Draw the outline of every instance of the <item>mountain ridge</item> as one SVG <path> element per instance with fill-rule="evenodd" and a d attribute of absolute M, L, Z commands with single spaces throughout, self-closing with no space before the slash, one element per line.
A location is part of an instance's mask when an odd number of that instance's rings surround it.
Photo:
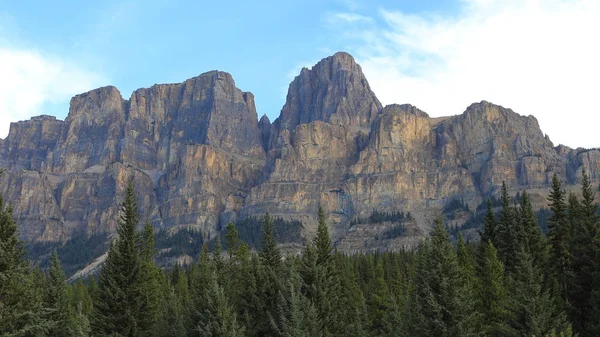
<path fill-rule="evenodd" d="M 115 229 L 121 195 L 126 181 L 135 177 L 143 213 L 157 228 L 196 228 L 207 238 L 214 237 L 227 222 L 268 212 L 284 219 L 298 219 L 304 223 L 303 234 L 310 237 L 314 231 L 316 210 L 320 204 L 327 209 L 334 236 L 341 243 L 352 230 L 349 222 L 358 218 L 367 218 L 374 209 L 382 211 L 412 211 L 416 238 L 427 232 L 433 213 L 449 200 L 460 197 L 474 206 L 496 191 L 503 180 L 515 189 L 544 189 L 554 172 L 568 184 L 575 184 L 584 167 L 595 182 L 600 178 L 600 151 L 554 146 L 533 116 L 523 116 L 509 109 L 484 101 L 469 105 L 462 114 L 443 117 L 432 117 L 411 104 L 381 105 L 359 66 L 350 54 L 340 52 L 322 60 L 310 69 L 304 68 L 290 84 L 286 101 L 278 118 L 271 122 L 265 114 L 259 121 L 252 93 L 238 89 L 230 73 L 213 70 L 179 83 L 159 84 L 133 91 L 129 99 L 124 99 L 116 87 L 107 86 L 74 96 L 65 121 L 44 115 L 11 124 L 9 136 L 0 140 L 0 165 L 8 169 L 7 178 L 0 184 L 0 191 L 14 204 L 17 218 L 22 224 L 22 236 L 30 241 L 64 241 L 76 234 L 112 233 Z M 401 237 L 397 244 L 407 244 Z"/>

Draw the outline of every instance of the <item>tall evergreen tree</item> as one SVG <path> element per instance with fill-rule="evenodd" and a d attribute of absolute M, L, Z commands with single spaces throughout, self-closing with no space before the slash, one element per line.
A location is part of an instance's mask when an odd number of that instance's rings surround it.
<path fill-rule="evenodd" d="M 368 328 L 369 336 L 378 337 L 387 336 L 392 330 L 392 326 L 390 320 L 390 314 L 392 311 L 394 304 L 390 295 L 384 276 L 383 264 L 380 261 L 375 268 L 375 277 L 371 280 L 367 297 L 367 304 L 369 308 L 368 315 Z"/>
<path fill-rule="evenodd" d="M 195 269 L 191 270 L 189 274 L 190 292 L 190 302 L 187 308 L 187 324 L 188 336 L 202 337 L 200 330 L 197 328 L 200 321 L 204 319 L 208 304 L 209 288 L 214 269 L 211 263 L 208 249 L 208 245 L 204 242 L 198 264 Z"/>
<path fill-rule="evenodd" d="M 140 258 L 139 285 L 141 294 L 138 323 L 140 327 L 140 334 L 144 336 L 152 336 L 156 334 L 156 323 L 158 319 L 163 301 L 163 292 L 164 274 L 154 262 L 154 257 L 156 253 L 154 246 L 154 229 L 147 220 L 144 228 L 142 236 Z"/>
<path fill-rule="evenodd" d="M 238 248 L 240 243 L 239 240 L 239 235 L 234 223 L 232 222 L 231 222 L 227 224 L 225 238 L 226 241 L 227 251 L 229 255 L 229 261 L 231 264 L 234 260 L 233 257 Z"/>
<path fill-rule="evenodd" d="M 565 313 L 557 304 L 550 292 L 543 287 L 543 279 L 541 266 L 534 266 L 533 259 L 522 247 L 518 257 L 518 264 L 514 274 L 510 274 L 509 309 L 510 316 L 508 322 L 510 328 L 508 336 L 544 336 L 551 333 L 556 330 L 560 330 L 564 329 L 568 326 Z"/>
<path fill-rule="evenodd" d="M 475 278 L 475 272 L 476 268 L 475 263 L 473 256 L 467 247 L 465 243 L 461 232 L 458 235 L 457 250 L 457 257 L 458 263 L 465 277 L 465 281 L 470 285 L 474 284 Z"/>
<path fill-rule="evenodd" d="M 465 277 L 458 264 L 456 253 L 450 241 L 449 236 L 443 226 L 441 218 L 438 218 L 431 238 L 420 247 L 414 282 L 414 293 L 410 296 L 409 319 L 406 331 L 408 335 L 444 336 L 474 336 L 478 333 L 477 329 L 479 317 L 475 312 L 472 291 L 465 281 Z"/>
<path fill-rule="evenodd" d="M 600 218 L 598 214 L 598 207 L 595 201 L 595 194 L 588 176 L 584 169 L 581 182 L 582 200 L 578 205 L 576 214 L 572 217 L 571 228 L 572 234 L 570 247 L 572 260 L 571 267 L 572 271 L 568 289 L 569 307 L 569 316 L 576 330 L 581 337 L 595 336 L 593 329 L 595 325 L 600 324 L 600 317 L 594 316 L 592 298 L 593 289 L 600 289 L 600 286 L 594 283 L 594 272 L 600 263 L 600 251 L 595 242 L 595 238 L 600 234 Z"/>
<path fill-rule="evenodd" d="M 264 216 L 263 229 L 263 233 L 262 248 L 259 254 L 262 264 L 271 268 L 275 269 L 279 269 L 281 265 L 281 252 L 277 246 L 277 242 L 275 234 L 275 230 L 273 221 L 268 212 Z"/>
<path fill-rule="evenodd" d="M 156 335 L 162 337 L 187 337 L 187 332 L 185 328 L 185 323 L 184 308 L 181 303 L 181 302 L 176 293 L 174 287 L 167 285 L 165 288 L 165 296 L 164 305 L 161 309 L 157 324 L 156 325 Z"/>
<path fill-rule="evenodd" d="M 18 226 L 13 217 L 12 207 L 5 205 L 2 196 L 0 196 L 0 331 L 6 336 L 43 336 L 52 324 L 45 317 L 47 313 L 43 308 L 41 292 L 43 288 L 36 285 L 35 276 L 25 258 L 25 251 L 23 242 L 18 239 Z"/>
<path fill-rule="evenodd" d="M 484 226 L 483 230 L 480 234 L 481 242 L 486 242 L 491 241 L 493 244 L 498 241 L 497 236 L 497 225 L 496 216 L 493 209 L 491 199 L 487 198 L 487 210 L 486 215 L 484 219 Z"/>
<path fill-rule="evenodd" d="M 70 336 L 72 332 L 71 330 L 69 318 L 70 318 L 70 309 L 65 274 L 61 267 L 57 252 L 58 251 L 54 250 L 50 263 L 49 271 L 46 280 L 46 284 L 44 298 L 44 306 L 48 309 L 48 318 L 53 324 L 48 333 L 51 336 Z"/>
<path fill-rule="evenodd" d="M 497 256 L 497 252 L 490 239 L 487 243 L 482 242 L 482 258 L 477 270 L 477 282 L 475 287 L 477 310 L 481 313 L 483 326 L 482 329 L 485 335 L 494 336 L 500 336 L 504 334 L 506 330 L 505 321 L 507 317 L 507 310 L 508 298 L 504 275 L 504 267 Z"/>
<path fill-rule="evenodd" d="M 122 213 L 117 228 L 118 237 L 109 248 L 108 254 L 101 271 L 96 299 L 91 319 L 92 332 L 93 336 L 109 336 L 114 333 L 124 336 L 132 337 L 140 335 L 139 319 L 143 299 L 142 290 L 140 286 L 140 255 L 138 247 L 139 235 L 135 230 L 139 220 L 138 208 L 134 190 L 133 180 L 130 181 L 126 189 L 125 198 L 122 205 Z"/>
<path fill-rule="evenodd" d="M 334 308 L 337 298 L 339 287 L 335 273 L 335 268 L 332 251 L 333 251 L 331 240 L 323 209 L 319 206 L 318 215 L 318 221 L 317 234 L 312 244 L 308 244 L 302 259 L 303 265 L 301 274 L 304 281 L 304 293 L 317 310 L 321 336 L 329 336 L 336 328 L 337 322 L 334 316 Z"/>
<path fill-rule="evenodd" d="M 528 192 L 524 190 L 521 195 L 521 202 L 520 206 L 521 212 L 520 220 L 522 229 L 524 234 L 523 240 L 523 245 L 527 253 L 529 253 L 533 259 L 534 265 L 545 265 L 547 254 L 547 245 L 544 237 L 538 224 L 537 218 L 533 209 Z"/>
<path fill-rule="evenodd" d="M 515 209 L 511 206 L 511 202 L 508 193 L 508 188 L 505 182 L 503 182 L 501 194 L 502 204 L 502 210 L 500 214 L 500 220 L 497 227 L 497 245 L 498 255 L 505 267 L 505 271 L 509 274 L 514 272 L 516 267 L 518 250 L 520 245 L 518 227 L 516 222 Z"/>
<path fill-rule="evenodd" d="M 550 279 L 554 284 L 554 294 L 566 301 L 567 299 L 568 280 L 570 263 L 569 240 L 569 235 L 570 231 L 565 200 L 565 194 L 560 181 L 556 175 L 554 175 L 552 181 L 550 194 L 548 198 L 550 209 L 552 214 L 548 220 L 548 238 L 550 245 L 550 249 L 548 265 L 548 271 Z"/>
<path fill-rule="evenodd" d="M 218 283 L 217 276 L 213 271 L 206 287 L 206 294 L 202 312 L 201 311 L 200 319 L 197 323 L 197 329 L 201 337 L 241 337 L 245 336 L 243 327 L 241 327 L 237 319 L 237 315 L 234 309 L 229 303 L 224 290 Z"/>

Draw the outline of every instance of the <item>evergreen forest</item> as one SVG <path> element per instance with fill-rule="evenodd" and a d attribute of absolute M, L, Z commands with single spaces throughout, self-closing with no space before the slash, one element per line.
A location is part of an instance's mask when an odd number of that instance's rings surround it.
<path fill-rule="evenodd" d="M 588 176 L 584 171 L 581 186 L 581 197 L 566 193 L 558 178 L 554 175 L 548 199 L 547 231 L 542 231 L 528 194 L 524 191 L 512 200 L 504 183 L 497 208 L 488 199 L 486 212 L 479 227 L 480 241 L 467 243 L 460 234 L 453 241 L 440 216 L 433 224 L 431 233 L 415 251 L 381 252 L 348 255 L 337 252 L 331 240 L 324 210 L 319 208 L 317 233 L 300 254 L 285 256 L 278 245 L 283 228 L 267 213 L 260 221 L 260 240 L 249 243 L 240 238 L 254 235 L 240 233 L 233 223 L 227 225 L 212 246 L 202 243 L 194 264 L 160 269 L 155 260 L 157 250 L 153 226 L 141 219 L 133 180 L 127 187 L 115 239 L 109 246 L 107 255 L 99 274 L 67 283 L 58 250 L 54 251 L 48 265 L 42 268 L 29 261 L 11 206 L 0 200 L 0 336 L 142 336 L 171 337 L 198 336 L 225 337 L 418 336 L 447 337 L 472 336 L 583 337 L 600 336 L 600 220 L 595 193 Z M 386 214 L 374 212 L 375 219 L 403 219 L 410 214 Z M 469 210 L 460 200 L 452 208 Z"/>

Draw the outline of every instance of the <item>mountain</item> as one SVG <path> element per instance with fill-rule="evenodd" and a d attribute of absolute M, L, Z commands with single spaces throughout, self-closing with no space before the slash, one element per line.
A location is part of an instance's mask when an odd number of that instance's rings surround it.
<path fill-rule="evenodd" d="M 171 229 L 192 228 L 201 232 L 204 238 L 214 238 L 227 223 L 269 212 L 286 220 L 302 220 L 302 235 L 312 236 L 318 205 L 326 209 L 335 239 L 342 250 L 359 250 L 368 246 L 365 242 L 389 229 L 390 223 L 374 224 L 368 219 L 376 212 L 412 212 L 405 233 L 395 243 L 409 246 L 427 232 L 435 215 L 450 201 L 460 199 L 473 207 L 497 192 L 503 180 L 514 190 L 529 189 L 540 206 L 554 172 L 569 186 L 577 183 L 583 169 L 587 170 L 594 181 L 600 180 L 600 151 L 556 146 L 543 134 L 534 116 L 521 116 L 509 109 L 484 101 L 470 105 L 461 115 L 433 118 L 410 104 L 381 106 L 360 68 L 351 55 L 341 52 L 322 60 L 310 69 L 304 68 L 289 86 L 286 102 L 279 117 L 272 122 L 264 115 L 259 122 L 253 95 L 237 88 L 231 74 L 214 70 L 176 84 L 160 84 L 137 90 L 126 100 L 114 86 L 100 88 L 72 97 L 68 116 L 63 122 L 51 116 L 40 116 L 12 124 L 7 138 L 0 141 L 0 166 L 8 170 L 0 185 L 0 192 L 13 204 L 23 237 L 30 242 L 63 242 L 77 235 L 114 233 L 124 189 L 128 180 L 134 177 L 143 219 L 148 219 L 156 228 Z M 382 241 L 380 247 L 393 247 Z"/>

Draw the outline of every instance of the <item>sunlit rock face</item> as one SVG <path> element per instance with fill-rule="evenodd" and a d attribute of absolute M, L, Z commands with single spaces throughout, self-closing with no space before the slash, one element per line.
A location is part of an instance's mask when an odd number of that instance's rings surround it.
<path fill-rule="evenodd" d="M 584 168 L 595 181 L 600 179 L 600 151 L 554 146 L 540 129 L 536 119 L 485 101 L 472 104 L 460 115 L 434 118 L 410 104 L 382 106 L 372 91 L 360 67 L 348 53 L 337 53 L 302 71 L 290 84 L 286 102 L 278 118 L 272 122 L 265 116 L 258 120 L 253 95 L 237 88 L 231 74 L 214 70 L 177 84 L 161 84 L 137 90 L 126 100 L 115 87 L 103 87 L 73 97 L 67 118 L 63 121 L 50 116 L 42 116 L 11 124 L 9 136 L 0 142 L 0 166 L 8 169 L 0 184 L 0 191 L 14 207 L 23 237 L 30 241 L 64 241 L 77 234 L 114 233 L 125 186 L 130 179 L 134 179 L 142 216 L 158 228 L 194 228 L 212 239 L 228 221 L 269 212 L 278 217 L 303 220 L 305 237 L 313 235 L 318 205 L 325 207 L 335 239 L 344 250 L 360 250 L 360 243 L 374 231 L 348 227 L 352 219 L 368 217 L 374 209 L 381 211 L 410 211 L 413 216 L 411 237 L 397 244 L 414 245 L 428 231 L 433 217 L 448 200 L 459 198 L 477 204 L 496 191 L 503 180 L 514 190 L 529 189 L 541 201 L 553 174 L 557 174 L 568 186 L 578 183 Z M 388 242 L 381 247 L 392 249 L 398 248 Z"/>

